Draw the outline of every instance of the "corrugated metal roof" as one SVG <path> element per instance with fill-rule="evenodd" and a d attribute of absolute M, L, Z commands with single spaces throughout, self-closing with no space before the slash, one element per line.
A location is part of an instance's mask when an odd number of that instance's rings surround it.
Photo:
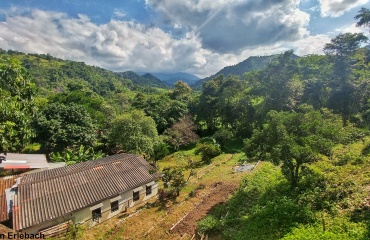
<path fill-rule="evenodd" d="M 14 185 L 15 181 L 18 176 L 16 175 L 12 175 L 14 176 L 8 176 L 0 178 L 0 222 L 2 222 L 8 220 L 9 216 L 8 215 L 8 210 L 6 196 L 5 189 L 12 187 Z"/>
<path fill-rule="evenodd" d="M 9 169 L 30 169 L 45 168 L 49 166 L 46 159 L 45 155 L 41 154 L 25 154 L 11 153 L 7 153 L 6 157 L 6 161 L 4 161 L 0 164 L 0 168 Z M 5 155 L 0 155 L 3 156 Z"/>
<path fill-rule="evenodd" d="M 149 172 L 151 166 L 140 156 L 129 154 L 120 154 L 96 160 L 72 165 L 68 166 L 25 175 L 18 186 L 18 194 L 16 206 L 19 207 L 19 216 L 13 217 L 17 221 L 15 230 L 25 229 L 32 226 L 63 216 L 70 213 L 93 205 L 103 200 L 117 196 L 117 195 L 156 179 L 156 175 Z"/>

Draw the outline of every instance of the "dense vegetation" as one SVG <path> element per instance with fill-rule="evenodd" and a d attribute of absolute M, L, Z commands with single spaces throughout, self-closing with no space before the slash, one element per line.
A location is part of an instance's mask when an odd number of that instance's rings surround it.
<path fill-rule="evenodd" d="M 206 233 L 216 232 L 226 238 L 239 239 L 274 239 L 278 238 L 295 239 L 365 239 L 369 238 L 369 207 L 366 198 L 368 194 L 369 141 L 370 113 L 370 49 L 361 46 L 369 40 L 362 34 L 341 33 L 324 46 L 325 55 L 311 55 L 297 58 L 291 50 L 269 58 L 256 58 L 256 67 L 250 67 L 243 77 L 231 75 L 227 76 L 220 75 L 204 82 L 200 91 L 194 91 L 184 82 L 178 81 L 172 89 L 163 89 L 161 84 L 150 75 L 138 78 L 133 73 L 119 74 L 73 61 L 65 61 L 46 55 L 24 54 L 12 51 L 2 51 L 0 69 L 1 93 L 0 114 L 1 152 L 43 152 L 52 160 L 74 162 L 90 160 L 84 155 L 101 151 L 106 154 L 125 152 L 140 154 L 151 160 L 158 160 L 181 148 L 196 148 L 196 152 L 202 156 L 202 164 L 209 164 L 214 157 L 224 152 L 244 152 L 247 161 L 261 160 L 269 162 L 259 172 L 246 178 L 239 190 L 227 204 L 221 206 L 199 224 L 199 230 Z M 176 182 L 176 193 L 185 184 L 180 169 L 166 169 L 167 182 Z M 369 9 L 362 9 L 356 17 L 359 27 L 369 25 Z M 242 147 L 231 148 L 230 143 Z"/>

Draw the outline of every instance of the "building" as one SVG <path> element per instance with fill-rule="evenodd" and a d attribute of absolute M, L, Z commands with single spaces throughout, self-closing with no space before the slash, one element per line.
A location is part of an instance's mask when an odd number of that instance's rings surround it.
<path fill-rule="evenodd" d="M 49 165 L 44 154 L 27 154 L 11 153 L 7 153 L 7 155 L 0 154 L 0 157 L 3 157 L 3 159 L 0 163 L 0 168 L 2 168 L 5 170 L 11 170 L 20 169 L 27 170 L 36 169 L 47 168 L 50 166 Z"/>
<path fill-rule="evenodd" d="M 8 176 L 0 178 L 0 223 L 3 222 L 10 220 L 10 210 L 12 206 L 10 204 L 9 197 L 7 199 L 7 192 L 9 196 L 9 191 L 11 188 L 16 182 L 16 179 L 19 177 L 16 175 L 11 175 L 13 176 Z"/>
<path fill-rule="evenodd" d="M 153 173 L 150 165 L 140 156 L 129 154 L 120 154 L 100 159 L 24 175 L 13 187 L 16 191 L 12 203 L 13 227 L 14 231 L 26 232 L 29 234 L 44 233 L 54 229 L 63 229 L 55 226 L 67 225 L 70 221 L 76 224 L 86 224 L 91 227 L 116 215 L 156 195 L 158 186 L 156 182 L 157 174 Z"/>

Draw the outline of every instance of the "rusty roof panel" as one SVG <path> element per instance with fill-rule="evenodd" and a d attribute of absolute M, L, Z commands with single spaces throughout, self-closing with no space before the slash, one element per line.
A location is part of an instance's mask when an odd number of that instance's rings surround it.
<path fill-rule="evenodd" d="M 72 165 L 64 167 L 37 172 L 25 175 L 18 186 L 18 204 L 19 208 L 18 212 L 20 219 L 14 219 L 17 221 L 15 230 L 25 229 L 38 224 L 63 216 L 67 214 L 93 205 L 105 199 L 109 199 L 129 190 L 155 180 L 157 176 L 149 173 L 151 166 L 140 156 L 129 154 L 119 154 L 92 161 Z"/>
<path fill-rule="evenodd" d="M 0 178 L 0 223 L 9 219 L 7 203 L 5 189 L 10 188 L 15 184 L 15 181 L 17 177 L 20 177 L 17 175 L 11 175 L 13 176 L 8 176 Z"/>

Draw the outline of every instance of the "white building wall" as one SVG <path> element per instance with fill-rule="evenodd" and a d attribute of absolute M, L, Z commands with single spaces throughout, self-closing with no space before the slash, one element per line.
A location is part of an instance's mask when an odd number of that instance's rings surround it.
<path fill-rule="evenodd" d="M 127 208 L 133 207 L 157 195 L 158 191 L 158 184 L 154 181 L 150 183 L 141 186 L 139 191 L 140 197 L 138 201 L 133 202 L 133 193 L 135 189 L 126 192 L 108 199 L 89 207 L 80 210 L 63 217 L 29 228 L 24 231 L 30 234 L 34 234 L 42 230 L 56 225 L 67 221 L 72 220 L 76 224 L 85 224 L 89 227 L 92 227 L 100 223 L 109 219 L 122 212 L 125 212 Z M 92 216 L 92 210 L 100 207 L 102 215 L 98 221 L 93 221 Z M 118 211 L 111 212 L 111 201 L 116 201 L 114 200 L 118 200 L 119 207 Z M 152 186 L 152 192 L 150 195 L 146 195 L 146 186 L 148 185 Z"/>

